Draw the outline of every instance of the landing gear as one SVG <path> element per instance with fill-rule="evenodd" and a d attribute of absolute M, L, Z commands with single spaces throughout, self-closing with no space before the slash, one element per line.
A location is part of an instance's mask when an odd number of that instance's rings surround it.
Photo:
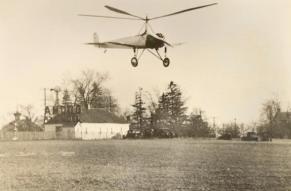
<path fill-rule="evenodd" d="M 165 46 L 164 50 L 165 54 L 165 58 L 162 60 L 163 62 L 164 67 L 168 67 L 170 64 L 170 60 L 167 56 L 167 47 Z"/>
<path fill-rule="evenodd" d="M 131 60 L 131 63 L 133 67 L 137 67 L 138 65 L 138 59 L 135 57 L 134 56 Z"/>
<path fill-rule="evenodd" d="M 164 59 L 159 52 L 157 47 L 157 49 L 155 49 L 156 53 L 155 53 L 149 49 L 148 48 L 141 50 L 143 51 L 139 53 L 138 50 L 139 49 L 133 48 L 134 56 L 131 60 L 131 64 L 133 67 L 137 67 L 140 59 L 146 49 L 149 53 L 151 53 L 152 54 L 163 62 L 163 66 L 166 67 L 168 67 L 170 64 L 170 60 L 167 56 L 167 48 L 166 46 L 164 50 L 165 54 L 165 55 Z"/>
<path fill-rule="evenodd" d="M 168 67 L 170 64 L 170 59 L 166 57 L 163 59 L 163 63 L 164 67 Z"/>
<path fill-rule="evenodd" d="M 165 46 L 165 57 L 163 58 L 160 54 L 158 50 L 159 49 L 155 49 L 156 53 L 152 52 L 151 50 L 147 49 L 147 51 L 159 59 L 163 62 L 163 66 L 166 67 L 168 67 L 170 64 L 170 59 L 167 57 L 166 52 L 167 54 L 167 49 Z"/>
<path fill-rule="evenodd" d="M 136 48 L 133 48 L 134 56 L 131 60 L 131 63 L 133 67 L 137 67 L 138 65 L 138 57 L 137 59 L 138 52 Z"/>

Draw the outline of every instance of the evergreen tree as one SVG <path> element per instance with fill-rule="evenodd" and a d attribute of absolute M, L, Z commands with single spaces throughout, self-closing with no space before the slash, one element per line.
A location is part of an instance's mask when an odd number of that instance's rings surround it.
<path fill-rule="evenodd" d="M 240 130 L 239 126 L 235 123 L 230 123 L 226 124 L 223 124 L 223 128 L 219 129 L 218 132 L 220 135 L 224 135 L 227 134 L 231 135 L 232 138 L 239 138 L 241 134 L 240 135 Z"/>
<path fill-rule="evenodd" d="M 186 120 L 186 116 L 185 113 L 187 109 L 188 108 L 184 106 L 185 103 L 183 99 L 182 101 L 182 94 L 181 90 L 178 86 L 178 85 L 171 81 L 168 87 L 168 91 L 167 96 L 168 94 L 169 108 L 169 114 L 171 119 L 171 123 L 173 127 L 177 127 L 178 125 L 182 125 L 182 123 Z"/>
<path fill-rule="evenodd" d="M 72 103 L 69 92 L 66 88 L 63 93 L 63 97 L 62 102 L 64 106 L 70 105 Z"/>
<path fill-rule="evenodd" d="M 158 103 L 158 107 L 155 113 L 155 123 L 157 126 L 157 128 L 167 127 L 171 126 L 170 125 L 169 105 L 168 95 L 164 93 L 159 97 Z"/>
<path fill-rule="evenodd" d="M 189 134 L 184 136 L 199 137 L 215 137 L 215 129 L 211 128 L 208 123 L 207 121 L 204 121 L 201 114 L 195 114 L 192 112 L 188 118 L 187 123 L 187 129 L 189 129 L 188 133 Z"/>
<path fill-rule="evenodd" d="M 140 89 L 138 93 L 137 91 L 135 97 L 135 101 L 134 105 L 131 106 L 134 107 L 134 111 L 132 117 L 133 126 L 134 124 L 136 127 L 141 129 L 145 127 L 146 123 L 145 112 L 146 111 L 145 104 L 142 99 L 142 89 Z"/>
<path fill-rule="evenodd" d="M 162 94 L 159 100 L 157 113 L 159 117 L 159 124 L 163 126 L 174 128 L 176 128 L 180 126 L 184 123 L 186 119 L 186 115 L 185 113 L 187 109 L 187 107 L 185 107 L 185 102 L 182 97 L 182 93 L 181 90 L 178 85 L 173 82 L 169 82 L 171 83 L 169 84 L 166 92 Z"/>

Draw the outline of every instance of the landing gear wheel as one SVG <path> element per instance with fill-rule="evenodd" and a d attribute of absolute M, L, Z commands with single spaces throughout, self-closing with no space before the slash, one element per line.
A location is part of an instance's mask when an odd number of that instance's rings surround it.
<path fill-rule="evenodd" d="M 133 67 L 137 67 L 138 65 L 138 61 L 136 57 L 134 57 L 131 59 L 131 63 Z"/>
<path fill-rule="evenodd" d="M 170 64 L 170 59 L 166 57 L 165 59 L 164 57 L 163 63 L 164 67 L 168 67 Z"/>

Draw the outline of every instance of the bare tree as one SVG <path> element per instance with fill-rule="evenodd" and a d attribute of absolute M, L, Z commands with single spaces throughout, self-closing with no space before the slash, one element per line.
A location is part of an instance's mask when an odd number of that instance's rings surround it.
<path fill-rule="evenodd" d="M 20 105 L 20 110 L 22 111 L 20 111 L 24 117 L 28 120 L 32 122 L 35 122 L 39 119 L 36 116 L 36 115 L 33 110 L 34 110 L 34 109 L 33 105 L 29 105 L 31 104 L 27 105 Z"/>
<path fill-rule="evenodd" d="M 24 118 L 24 122 L 22 125 L 19 130 L 26 131 L 40 131 L 42 130 L 41 126 L 43 123 L 43 116 L 37 115 L 37 114 L 33 105 L 29 104 L 27 105 L 21 105 L 19 106 L 20 112 L 25 119 Z"/>
<path fill-rule="evenodd" d="M 119 105 L 118 107 L 117 99 L 112 96 L 112 94 L 110 90 L 106 88 L 104 88 L 102 93 L 103 93 L 102 97 L 103 107 L 106 111 L 113 113 L 118 113 L 120 110 Z"/>
<path fill-rule="evenodd" d="M 264 125 L 265 123 L 267 133 L 268 133 L 270 137 L 273 137 L 275 122 L 277 116 L 281 110 L 280 102 L 276 99 L 269 99 L 271 100 L 267 100 L 263 105 L 261 115 Z"/>
<path fill-rule="evenodd" d="M 75 103 L 78 102 L 86 109 L 88 109 L 91 104 L 92 103 L 98 99 L 98 96 L 102 95 L 103 88 L 103 84 L 108 78 L 109 77 L 107 73 L 101 73 L 90 70 L 84 70 L 86 71 L 82 71 L 81 76 L 77 78 L 72 80 L 73 86 L 73 96 L 75 96 Z"/>
<path fill-rule="evenodd" d="M 275 99 L 272 99 L 267 101 L 263 104 L 262 113 L 261 112 L 263 119 L 264 120 L 268 123 L 272 123 L 276 116 L 280 110 L 281 109 L 280 104 L 280 102 L 279 101 Z"/>

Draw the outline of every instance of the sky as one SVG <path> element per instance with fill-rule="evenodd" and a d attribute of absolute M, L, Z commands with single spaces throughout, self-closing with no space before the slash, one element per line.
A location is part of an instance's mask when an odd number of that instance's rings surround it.
<path fill-rule="evenodd" d="M 284 110 L 291 105 L 291 21 L 291 0 L 285 0 L 175 0 L 160 1 L 148 0 L 53 0 L 0 0 L 0 85 L 1 89 L 0 110 L 0 125 L 4 124 L 12 118 L 12 113 L 16 110 L 18 105 L 32 104 L 41 115 L 43 108 L 43 89 L 54 87 L 63 83 L 64 79 L 77 76 L 79 72 L 85 69 L 90 69 L 110 73 L 110 79 L 106 84 L 117 98 L 122 109 L 128 109 L 134 101 L 134 93 L 140 87 L 149 92 L 163 91 L 171 80 L 175 82 L 182 88 L 190 112 L 193 108 L 201 108 L 210 120 L 215 117 L 218 122 L 231 122 L 235 119 L 239 122 L 250 123 L 259 119 L 262 103 L 268 99 L 276 97 L 281 101 Z M 84 43 L 93 41 L 92 33 L 97 32 L 101 41 L 105 41 L 137 34 L 142 25 L 141 21 L 110 20 L 98 18 L 79 17 L 78 14 L 93 14 L 115 16 L 122 16 L 108 10 L 103 5 L 109 5 L 129 12 L 136 15 L 153 17 L 181 10 L 214 2 L 218 5 L 150 22 L 155 32 L 163 33 L 169 42 L 185 42 L 182 46 L 168 49 L 168 56 L 171 60 L 171 64 L 168 68 L 164 68 L 159 60 L 149 54 L 144 54 L 137 68 L 133 68 L 129 62 L 134 53 L 130 50 L 109 50 L 104 54 L 104 50 L 85 45 Z"/>

